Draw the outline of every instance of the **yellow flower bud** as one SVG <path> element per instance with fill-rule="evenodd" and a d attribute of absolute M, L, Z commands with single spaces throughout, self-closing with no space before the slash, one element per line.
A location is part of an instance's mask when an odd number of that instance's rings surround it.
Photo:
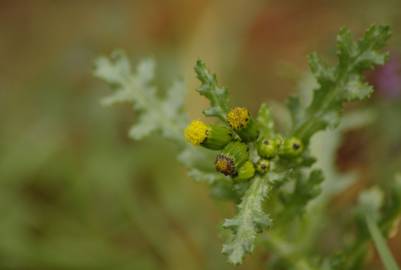
<path fill-rule="evenodd" d="M 227 115 L 227 120 L 229 124 L 234 130 L 238 130 L 246 127 L 250 118 L 250 114 L 248 110 L 248 109 L 241 107 L 234 107 Z"/>
<path fill-rule="evenodd" d="M 259 131 L 256 123 L 251 116 L 249 110 L 245 108 L 241 107 L 236 107 L 227 113 L 227 121 L 231 128 L 236 131 L 236 133 L 240 136 L 243 141 L 248 142 L 254 141 L 259 136 Z"/>
<path fill-rule="evenodd" d="M 224 148 L 232 139 L 233 134 L 232 130 L 227 127 L 223 125 L 207 125 L 201 121 L 195 120 L 190 123 L 184 131 L 184 135 L 187 141 L 194 145 L 200 145 L 206 148 L 215 150 L 219 150 Z"/>

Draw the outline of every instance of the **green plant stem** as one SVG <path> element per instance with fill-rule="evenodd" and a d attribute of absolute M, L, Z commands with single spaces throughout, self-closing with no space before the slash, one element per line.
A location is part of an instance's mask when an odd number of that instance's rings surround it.
<path fill-rule="evenodd" d="M 382 261 L 386 269 L 387 270 L 399 270 L 399 268 L 390 251 L 382 234 L 375 221 L 368 215 L 366 215 L 366 222 L 373 241 L 376 247 Z"/>

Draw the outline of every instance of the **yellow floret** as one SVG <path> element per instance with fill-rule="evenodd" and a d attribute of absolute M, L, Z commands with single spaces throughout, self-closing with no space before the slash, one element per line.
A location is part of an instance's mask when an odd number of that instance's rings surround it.
<path fill-rule="evenodd" d="M 234 107 L 227 115 L 227 120 L 230 125 L 233 129 L 240 129 L 246 127 L 247 124 L 249 120 L 250 114 L 248 110 L 248 109 L 241 107 Z"/>
<path fill-rule="evenodd" d="M 225 172 L 229 171 L 231 166 L 230 165 L 229 161 L 226 159 L 218 159 L 215 164 L 217 170 L 221 172 Z"/>
<path fill-rule="evenodd" d="M 220 154 L 216 156 L 215 166 L 216 170 L 222 173 L 227 176 L 228 175 L 233 176 L 236 172 L 234 162 L 232 159 L 224 155 Z"/>
<path fill-rule="evenodd" d="M 204 123 L 203 122 L 198 120 L 194 120 L 187 126 L 184 132 L 185 139 L 189 142 L 194 145 L 199 145 L 205 141 L 207 137 L 208 130 L 208 126 Z"/>

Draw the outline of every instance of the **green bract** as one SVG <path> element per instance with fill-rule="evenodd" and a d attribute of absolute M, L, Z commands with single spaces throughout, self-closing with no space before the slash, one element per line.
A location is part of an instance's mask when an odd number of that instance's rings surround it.
<path fill-rule="evenodd" d="M 310 102 L 305 106 L 298 97 L 290 97 L 287 103 L 292 122 L 285 134 L 281 134 L 275 127 L 271 111 L 266 104 L 262 104 L 255 118 L 251 117 L 247 108 L 237 107 L 230 110 L 228 91 L 217 84 L 217 77 L 208 71 L 205 64 L 199 59 L 194 67 L 200 83 L 198 92 L 210 101 L 210 107 L 203 111 L 205 116 L 218 118 L 221 124 L 213 125 L 198 123 L 186 135 L 187 141 L 213 149 L 225 148 L 218 153 L 199 147 L 195 148 L 185 143 L 183 133 L 187 120 L 182 104 L 183 84 L 175 82 L 164 98 L 160 98 L 151 82 L 154 74 L 154 62 L 147 60 L 140 64 L 136 72 L 132 72 L 128 61 L 122 53 L 113 54 L 112 59 L 100 58 L 96 63 L 95 74 L 116 86 L 117 91 L 103 103 L 109 104 L 119 101 L 130 101 L 139 115 L 139 120 L 129 133 L 137 140 L 154 131 L 161 131 L 162 135 L 176 142 L 182 151 L 178 158 L 189 170 L 189 175 L 196 180 L 209 183 L 215 197 L 230 200 L 237 204 L 237 214 L 232 218 L 226 219 L 223 225 L 229 233 L 223 246 L 223 253 L 227 255 L 230 263 L 241 264 L 245 255 L 253 251 L 257 237 L 267 229 L 272 229 L 259 238 L 272 252 L 271 269 L 321 269 L 346 270 L 361 269 L 368 249 L 368 228 L 362 227 L 354 237 L 348 237 L 342 251 L 334 253 L 339 255 L 325 256 L 317 249 L 316 236 L 321 229 L 320 219 L 325 213 L 329 200 L 337 191 L 322 192 L 323 173 L 320 169 L 312 168 L 316 159 L 311 156 L 310 142 L 313 135 L 328 127 L 336 127 L 339 123 L 343 103 L 368 98 L 374 89 L 364 81 L 363 72 L 385 62 L 388 53 L 381 51 L 390 35 L 389 26 L 371 26 L 359 41 L 353 41 L 350 31 L 344 28 L 337 35 L 337 51 L 338 63 L 333 66 L 326 65 L 315 52 L 309 56 L 309 66 L 317 84 Z M 398 182 L 388 193 L 389 203 L 382 202 L 380 192 L 364 193 L 360 200 L 360 216 L 363 224 L 368 218 L 369 229 L 379 244 L 384 246 L 378 234 L 382 233 L 386 236 L 401 212 L 401 186 Z M 383 254 L 388 258 L 388 252 L 381 248 Z"/>
<path fill-rule="evenodd" d="M 202 143 L 203 146 L 210 149 L 214 150 L 218 150 L 222 149 L 232 140 L 233 136 L 233 135 L 232 131 L 228 128 L 222 125 L 210 125 L 208 131 L 206 140 Z"/>

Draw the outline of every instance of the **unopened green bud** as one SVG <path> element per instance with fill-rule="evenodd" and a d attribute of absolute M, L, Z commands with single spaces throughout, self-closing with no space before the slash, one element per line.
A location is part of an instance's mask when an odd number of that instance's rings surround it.
<path fill-rule="evenodd" d="M 216 170 L 224 174 L 224 175 L 228 175 L 234 177 L 238 175 L 238 171 L 241 166 L 248 160 L 249 154 L 248 146 L 246 144 L 236 141 L 230 143 L 224 148 L 222 152 L 218 154 L 216 158 L 215 163 Z"/>
<path fill-rule="evenodd" d="M 258 136 L 259 132 L 257 125 L 254 119 L 252 118 L 248 109 L 241 107 L 234 107 L 227 115 L 227 120 L 231 128 L 240 136 L 243 141 L 248 142 L 256 140 Z"/>
<path fill-rule="evenodd" d="M 258 154 L 263 158 L 270 159 L 274 157 L 278 154 L 281 143 L 281 138 L 272 138 L 266 139 L 268 138 L 264 138 L 258 141 L 257 148 Z"/>
<path fill-rule="evenodd" d="M 238 175 L 234 178 L 236 179 L 234 180 L 243 181 L 247 180 L 251 178 L 255 175 L 255 168 L 252 162 L 248 160 L 240 167 L 238 171 Z"/>
<path fill-rule="evenodd" d="M 292 138 L 285 139 L 282 145 L 280 152 L 281 155 L 287 157 L 294 157 L 298 156 L 303 152 L 304 148 L 303 142 L 299 139 L 295 137 L 290 137 Z"/>
<path fill-rule="evenodd" d="M 269 171 L 270 167 L 270 161 L 266 159 L 260 159 L 256 164 L 256 170 L 259 174 L 263 175 L 267 173 Z"/>
<path fill-rule="evenodd" d="M 202 143 L 203 146 L 210 149 L 217 150 L 223 149 L 232 139 L 233 135 L 231 130 L 225 126 L 219 125 L 210 125 L 208 130 L 207 137 L 204 143 Z"/>
<path fill-rule="evenodd" d="M 187 127 L 184 132 L 185 137 L 187 141 L 194 145 L 200 145 L 206 148 L 216 150 L 223 149 L 232 139 L 232 131 L 228 128 L 224 126 L 218 125 L 207 125 L 201 121 L 195 120 L 190 123 Z"/>

